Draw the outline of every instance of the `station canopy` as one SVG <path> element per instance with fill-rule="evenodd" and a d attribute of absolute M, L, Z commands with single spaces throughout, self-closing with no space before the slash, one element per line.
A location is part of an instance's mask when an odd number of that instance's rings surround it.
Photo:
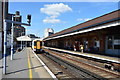
<path fill-rule="evenodd" d="M 21 36 L 17 38 L 17 41 L 32 41 L 33 39 L 27 36 Z"/>

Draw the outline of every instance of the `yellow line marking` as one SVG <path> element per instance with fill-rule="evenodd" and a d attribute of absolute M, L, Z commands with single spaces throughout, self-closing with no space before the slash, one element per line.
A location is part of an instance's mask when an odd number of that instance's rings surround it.
<path fill-rule="evenodd" d="M 30 60 L 30 56 L 28 56 L 28 64 L 29 72 L 29 76 L 30 80 L 32 80 L 32 72 Z"/>

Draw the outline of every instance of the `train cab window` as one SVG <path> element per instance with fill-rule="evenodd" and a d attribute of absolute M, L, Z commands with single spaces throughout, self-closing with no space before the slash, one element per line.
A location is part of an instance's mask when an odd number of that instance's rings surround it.
<path fill-rule="evenodd" d="M 40 46 L 42 46 L 42 42 L 40 42 Z"/>
<path fill-rule="evenodd" d="M 37 42 L 34 42 L 34 46 L 36 46 Z"/>

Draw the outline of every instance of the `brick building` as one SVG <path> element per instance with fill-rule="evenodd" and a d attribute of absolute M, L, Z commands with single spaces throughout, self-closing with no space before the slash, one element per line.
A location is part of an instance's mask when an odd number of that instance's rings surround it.
<path fill-rule="evenodd" d="M 25 34 L 25 28 L 23 26 L 16 24 L 12 25 L 14 26 L 14 36 L 15 38 L 18 37 L 26 35 Z M 13 21 L 22 22 L 22 16 L 21 16 L 19 11 L 16 11 L 16 14 L 10 14 L 9 12 L 8 17 L 9 18 L 7 19 L 12 20 L 12 15 L 13 17 Z M 11 23 L 8 23 L 8 33 L 11 34 L 11 25 L 12 27 Z"/>
<path fill-rule="evenodd" d="M 21 26 L 15 26 L 14 29 L 14 36 L 15 38 L 18 37 L 26 35 L 25 34 L 25 28 Z"/>

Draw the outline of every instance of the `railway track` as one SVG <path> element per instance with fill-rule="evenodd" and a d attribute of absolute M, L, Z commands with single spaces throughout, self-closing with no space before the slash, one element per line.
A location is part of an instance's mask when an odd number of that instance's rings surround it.
<path fill-rule="evenodd" d="M 66 63 L 67 65 L 66 67 L 68 67 L 68 65 L 74 67 L 74 68 L 78 69 L 74 71 L 81 71 L 82 74 L 78 74 L 81 75 L 83 77 L 90 78 L 94 78 L 98 79 L 103 78 L 115 78 L 113 79 L 118 78 L 120 78 L 119 76 L 120 76 L 118 72 L 114 72 L 103 68 L 101 67 L 96 66 L 92 64 L 87 63 L 78 59 L 76 59 L 72 57 L 66 55 L 62 55 L 57 52 L 46 49 L 44 49 L 45 51 L 49 53 L 49 57 L 51 56 L 53 57 L 51 59 L 55 58 L 53 59 L 57 61 L 58 58 L 60 60 L 65 63 L 60 63 L 65 65 Z M 87 76 L 84 76 L 85 75 Z"/>
<path fill-rule="evenodd" d="M 43 54 L 37 54 L 40 59 L 42 59 L 42 60 L 49 68 L 56 76 L 58 79 L 63 79 L 67 78 L 71 79 L 72 78 L 76 78 L 74 75 L 67 70 L 61 65 L 57 63 L 45 55 L 45 53 Z"/>
<path fill-rule="evenodd" d="M 99 80 L 99 78 L 102 79 L 102 77 L 98 76 L 96 76 L 96 75 L 89 72 L 88 74 L 88 71 L 85 70 L 80 68 L 80 67 L 77 66 L 63 60 L 62 60 L 59 58 L 52 55 L 45 55 L 57 63 L 65 68 L 69 71 L 70 71 L 71 74 L 74 74 L 74 77 L 72 78 L 88 78 L 96 80 Z"/>
<path fill-rule="evenodd" d="M 119 72 L 120 74 L 120 64 L 116 63 L 114 63 L 102 60 L 89 57 L 88 57 L 77 55 L 67 53 L 63 52 L 65 53 L 56 51 L 55 52 L 63 56 L 65 56 L 69 58 L 70 57 L 75 60 L 84 62 L 92 65 L 99 66 L 99 67 L 108 69 L 112 71 Z"/>

